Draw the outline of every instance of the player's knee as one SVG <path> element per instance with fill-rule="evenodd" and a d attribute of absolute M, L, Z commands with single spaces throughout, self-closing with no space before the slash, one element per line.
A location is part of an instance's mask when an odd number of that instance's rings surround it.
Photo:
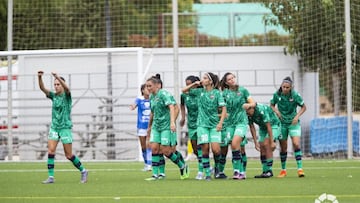
<path fill-rule="evenodd" d="M 55 150 L 54 149 L 50 149 L 49 147 L 48 152 L 48 154 L 55 154 Z"/>

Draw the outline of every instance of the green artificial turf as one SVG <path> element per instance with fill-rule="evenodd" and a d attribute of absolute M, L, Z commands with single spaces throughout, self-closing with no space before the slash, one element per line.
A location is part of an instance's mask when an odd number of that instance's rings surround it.
<path fill-rule="evenodd" d="M 198 202 L 202 203 L 219 202 L 237 202 L 246 203 L 255 202 L 278 203 L 287 202 L 296 203 L 309 202 L 313 203 L 323 193 L 335 195 L 339 203 L 352 202 L 359 202 L 360 196 L 360 160 L 304 160 L 305 178 L 298 178 L 296 172 L 295 161 L 289 157 L 288 164 L 288 176 L 284 178 L 254 179 L 254 175 L 261 174 L 260 160 L 249 160 L 247 170 L 247 180 L 221 180 L 203 181 L 195 180 L 197 169 L 197 163 L 193 161 L 189 163 L 191 171 L 190 178 L 186 180 L 180 180 L 179 171 L 170 160 L 166 160 L 166 180 L 146 181 L 144 179 L 151 176 L 151 172 L 141 172 L 142 162 L 82 162 L 89 171 L 89 181 L 85 184 L 80 184 L 80 173 L 74 168 L 70 162 L 60 161 L 55 161 L 55 183 L 47 185 L 41 183 L 47 176 L 46 162 L 0 162 L 0 203 L 21 203 L 25 202 L 48 203 L 62 202 L 73 203 L 142 202 L 146 203 L 155 202 Z M 226 173 L 231 179 L 232 171 L 231 160 L 227 160 Z M 274 175 L 278 175 L 280 166 L 279 161 L 275 159 L 274 166 Z"/>

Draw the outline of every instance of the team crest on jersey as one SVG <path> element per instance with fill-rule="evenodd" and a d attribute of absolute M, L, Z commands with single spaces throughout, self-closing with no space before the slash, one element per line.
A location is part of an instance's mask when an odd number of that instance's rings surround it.
<path fill-rule="evenodd" d="M 209 99 L 214 99 L 215 97 L 213 94 L 209 96 L 211 98 Z"/>
<path fill-rule="evenodd" d="M 295 100 L 293 98 L 289 98 L 289 101 L 292 102 Z"/>
<path fill-rule="evenodd" d="M 237 96 L 241 96 L 241 92 L 237 92 Z"/>
<path fill-rule="evenodd" d="M 144 102 L 144 106 L 147 108 L 151 107 L 150 106 L 150 102 Z"/>

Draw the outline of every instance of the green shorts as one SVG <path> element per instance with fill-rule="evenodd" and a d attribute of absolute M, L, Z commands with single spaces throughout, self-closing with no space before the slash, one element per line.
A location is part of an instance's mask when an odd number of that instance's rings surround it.
<path fill-rule="evenodd" d="M 159 131 L 155 129 L 152 128 L 151 131 L 150 138 L 150 142 L 157 143 L 164 146 L 176 146 L 177 142 L 177 139 L 176 132 L 172 132 L 171 130 L 167 130 Z"/>
<path fill-rule="evenodd" d="M 209 128 L 203 127 L 199 127 L 197 128 L 198 144 L 216 143 L 221 143 L 221 131 L 217 131 L 216 128 Z"/>
<path fill-rule="evenodd" d="M 241 141 L 240 146 L 245 146 L 248 142 L 246 136 L 248 126 L 244 124 L 238 124 L 235 128 L 231 127 L 227 127 L 227 130 L 230 136 L 230 139 L 229 144 L 233 139 L 234 135 L 242 137 L 242 143 Z"/>
<path fill-rule="evenodd" d="M 243 137 L 243 139 L 241 143 L 240 144 L 241 147 L 244 147 L 248 142 L 247 137 Z"/>
<path fill-rule="evenodd" d="M 190 140 L 197 140 L 197 129 L 188 128 L 188 135 Z"/>
<path fill-rule="evenodd" d="M 279 139 L 280 133 L 280 127 L 277 125 L 273 125 L 272 128 L 273 139 L 274 141 Z M 262 142 L 266 139 L 265 138 L 269 138 L 269 133 L 268 135 L 267 130 L 261 129 L 259 129 L 259 140 L 257 141 Z"/>
<path fill-rule="evenodd" d="M 228 127 L 225 128 L 225 129 L 221 131 L 221 142 L 220 146 L 223 147 L 228 146 L 231 142 L 233 136 L 234 130 L 234 128 Z"/>
<path fill-rule="evenodd" d="M 234 133 L 234 136 L 239 136 L 243 138 L 245 138 L 247 133 L 248 125 L 246 124 L 240 124 L 236 125 Z"/>
<path fill-rule="evenodd" d="M 298 123 L 294 125 L 284 125 L 284 123 L 281 127 L 281 135 L 279 136 L 279 140 L 287 140 L 289 135 L 291 137 L 299 136 L 300 138 L 301 134 L 301 127 L 300 123 Z"/>
<path fill-rule="evenodd" d="M 50 140 L 59 141 L 59 140 L 64 144 L 71 144 L 73 142 L 73 138 L 72 134 L 71 129 L 56 129 L 50 128 L 48 136 L 49 141 Z"/>

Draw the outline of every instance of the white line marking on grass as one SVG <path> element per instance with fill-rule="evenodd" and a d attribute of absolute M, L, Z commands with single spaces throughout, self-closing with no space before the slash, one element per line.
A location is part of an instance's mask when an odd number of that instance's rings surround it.
<path fill-rule="evenodd" d="M 46 172 L 49 170 L 45 169 L 0 169 L 0 173 L 27 173 L 32 172 L 30 173 L 37 172 Z M 106 172 L 123 171 L 137 171 L 141 172 L 141 170 L 139 169 L 94 169 L 90 168 L 89 171 L 94 172 Z M 57 172 L 69 172 L 78 171 L 77 169 L 56 169 Z"/>
<path fill-rule="evenodd" d="M 207 195 L 201 196 L 200 195 L 194 196 L 137 196 L 116 196 L 118 197 L 110 196 L 65 196 L 67 197 L 62 196 L 58 197 L 52 196 L 46 197 L 34 196 L 12 197 L 7 196 L 0 197 L 0 200 L 12 200 L 21 199 L 25 200 L 29 199 L 36 200 L 56 200 L 60 199 L 64 200 L 79 199 L 84 200 L 89 199 L 87 200 L 96 199 L 117 199 L 115 200 L 124 199 L 138 200 L 149 199 L 157 199 L 162 200 L 167 199 L 171 200 L 192 199 L 216 199 L 220 200 L 241 199 L 255 199 L 259 200 L 274 199 L 285 199 L 289 200 L 294 199 L 312 199 L 318 195 L 315 194 L 313 195 L 288 195 L 260 196 L 256 195 L 256 196 L 249 195 L 243 196 L 245 195 L 237 196 L 211 196 Z M 342 195 L 337 195 L 337 197 L 355 199 L 360 198 L 360 195 L 348 195 L 344 194 Z"/>

